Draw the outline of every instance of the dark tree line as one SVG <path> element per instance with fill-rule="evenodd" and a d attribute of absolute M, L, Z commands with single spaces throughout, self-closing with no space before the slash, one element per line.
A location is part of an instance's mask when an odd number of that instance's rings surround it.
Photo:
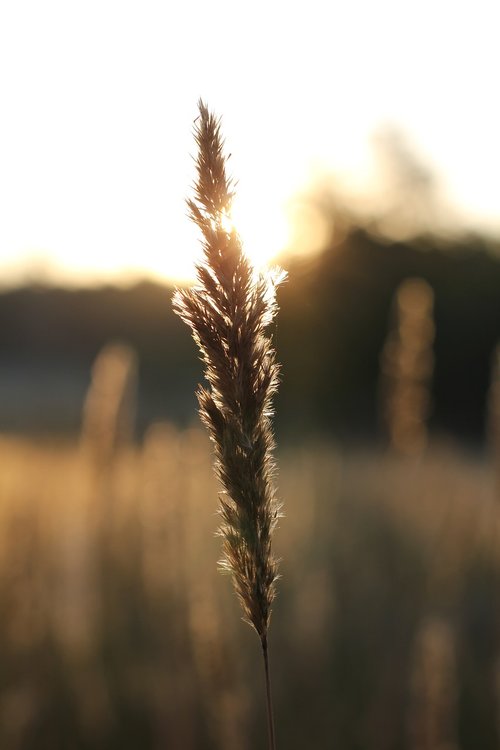
<path fill-rule="evenodd" d="M 285 364 L 283 405 L 287 413 L 297 409 L 304 424 L 350 435 L 376 434 L 378 426 L 378 406 L 379 358 L 389 326 L 393 296 L 399 284 L 408 277 L 421 277 L 430 284 L 435 294 L 434 310 L 436 330 L 431 427 L 436 431 L 450 432 L 463 439 L 477 440 L 483 436 L 487 394 L 490 382 L 492 353 L 500 338 L 500 259 L 479 239 L 464 240 L 457 244 L 441 245 L 428 237 L 412 243 L 391 243 L 382 241 L 364 230 L 358 229 L 347 234 L 341 244 L 327 248 L 315 264 L 298 264 L 290 269 L 291 284 L 282 290 L 278 347 Z"/>
<path fill-rule="evenodd" d="M 492 354 L 500 336 L 500 254 L 482 238 L 474 237 L 446 243 L 429 237 L 409 242 L 389 242 L 360 227 L 349 230 L 340 243 L 331 242 L 319 256 L 289 263 L 289 280 L 279 292 L 280 312 L 274 333 L 279 359 L 283 364 L 283 381 L 277 405 L 279 431 L 290 436 L 319 431 L 347 439 L 374 438 L 378 433 L 378 408 L 379 356 L 388 330 L 392 300 L 399 283 L 407 277 L 422 277 L 434 288 L 436 336 L 431 429 L 473 442 L 483 439 Z M 7 291 L 0 295 L 0 428 L 10 426 L 2 424 L 2 372 L 13 366 L 25 375 L 26 387 L 36 389 L 38 368 L 67 368 L 87 374 L 99 348 L 112 339 L 126 341 L 136 349 L 140 360 L 139 426 L 155 418 L 168 418 L 184 424 L 195 418 L 194 386 L 202 374 L 188 336 L 171 310 L 171 289 L 147 281 L 127 289 L 107 287 L 77 291 L 33 286 Z M 19 425 L 34 427 L 27 414 Z"/>

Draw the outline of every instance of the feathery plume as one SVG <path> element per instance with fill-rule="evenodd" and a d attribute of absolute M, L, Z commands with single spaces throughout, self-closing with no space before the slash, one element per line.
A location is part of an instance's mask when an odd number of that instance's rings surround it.
<path fill-rule="evenodd" d="M 390 331 L 381 355 L 381 369 L 380 392 L 383 419 L 388 432 L 392 449 L 402 455 L 418 457 L 423 454 L 428 442 L 427 422 L 431 409 L 431 385 L 434 363 L 432 346 L 435 335 L 433 316 L 434 293 L 428 283 L 420 278 L 407 278 L 398 286 L 393 304 L 394 328 Z"/>
<path fill-rule="evenodd" d="M 278 385 L 279 368 L 267 330 L 277 311 L 275 288 L 284 278 L 282 271 L 257 275 L 243 251 L 241 240 L 230 220 L 234 187 L 227 174 L 219 121 L 200 100 L 198 118 L 195 123 L 195 137 L 198 148 L 196 181 L 194 199 L 188 200 L 190 216 L 202 232 L 204 258 L 196 265 L 198 284 L 189 290 L 177 290 L 173 301 L 174 309 L 187 324 L 200 351 L 208 387 L 200 387 L 197 393 L 202 421 L 208 429 L 215 451 L 215 471 L 224 491 L 220 495 L 221 534 L 223 541 L 222 568 L 230 572 L 247 621 L 256 629 L 263 647 L 267 677 L 267 636 L 277 574 L 277 563 L 272 554 L 271 539 L 281 509 L 275 497 L 272 424 L 272 399 Z"/>
<path fill-rule="evenodd" d="M 110 465 L 119 449 L 130 444 L 133 439 L 137 384 L 137 355 L 131 347 L 123 343 L 112 342 L 103 347 L 96 358 L 92 368 L 92 380 L 85 399 L 82 418 L 81 442 L 85 451 L 91 455 L 95 465 L 102 468 Z"/>

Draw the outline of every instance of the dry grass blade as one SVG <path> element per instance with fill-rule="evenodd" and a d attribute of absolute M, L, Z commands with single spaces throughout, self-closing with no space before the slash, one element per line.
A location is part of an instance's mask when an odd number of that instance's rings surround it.
<path fill-rule="evenodd" d="M 260 637 L 267 666 L 267 635 L 277 575 L 277 563 L 272 554 L 271 539 L 279 514 L 273 481 L 272 399 L 278 384 L 279 367 L 266 329 L 276 314 L 275 288 L 284 276 L 280 273 L 257 275 L 243 251 L 241 241 L 230 220 L 233 191 L 227 172 L 219 121 L 201 101 L 194 132 L 198 147 L 197 174 L 194 199 L 188 201 L 191 217 L 202 231 L 204 258 L 197 266 L 198 283 L 193 289 L 176 291 L 173 308 L 189 326 L 204 363 L 208 387 L 200 387 L 198 394 L 201 419 L 207 427 L 215 449 L 215 470 L 223 488 L 220 498 L 221 534 L 223 541 L 222 567 L 230 572 L 247 621 L 253 626 Z"/>

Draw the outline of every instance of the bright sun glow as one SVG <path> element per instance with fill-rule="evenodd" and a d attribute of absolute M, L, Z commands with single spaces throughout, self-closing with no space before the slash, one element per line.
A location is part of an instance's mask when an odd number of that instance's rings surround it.
<path fill-rule="evenodd" d="M 220 217 L 220 225 L 226 233 L 231 234 L 236 228 L 233 219 L 231 215 L 227 213 L 222 213 Z"/>
<path fill-rule="evenodd" d="M 176 5 L 175 14 L 166 3 L 120 3 L 116 0 L 88 0 L 84 5 L 55 0 L 0 3 L 0 85 L 1 130 L 0 145 L 0 285 L 36 276 L 72 283 L 131 280 L 144 275 L 180 281 L 194 279 L 194 263 L 200 254 L 199 234 L 187 219 L 185 201 L 192 179 L 194 145 L 191 128 L 200 95 L 221 119 L 231 158 L 228 168 L 237 180 L 232 220 L 242 239 L 245 252 L 258 268 L 271 262 L 290 242 L 286 202 L 301 189 L 314 163 L 355 174 L 357 158 L 380 123 L 393 122 L 406 131 L 444 179 L 445 188 L 461 210 L 498 228 L 499 112 L 494 95 L 499 59 L 495 2 L 480 0 L 474 5 L 428 0 L 409 6 L 390 0 L 374 4 L 359 0 L 339 5 L 318 0 L 298 4 L 258 2 L 247 15 L 228 0 L 222 0 L 217 12 L 200 0 Z M 282 33 L 284 16 L 287 20 L 287 34 Z"/>
<path fill-rule="evenodd" d="M 268 202 L 265 210 L 252 204 L 247 195 L 242 200 L 236 195 L 230 214 L 226 214 L 221 217 L 221 225 L 226 232 L 236 230 L 241 240 L 244 252 L 257 271 L 273 265 L 275 260 L 289 245 L 291 229 L 285 208 L 278 200 Z M 147 261 L 150 269 L 160 276 L 182 282 L 195 280 L 195 263 L 202 258 L 201 236 L 197 227 L 186 219 L 179 241 L 184 248 L 183 252 L 174 252 L 178 246 L 174 243 L 172 252 L 163 251 L 143 258 L 145 271 Z"/>
<path fill-rule="evenodd" d="M 289 228 L 285 211 L 278 206 L 273 209 L 265 209 L 246 204 L 236 196 L 230 216 L 225 217 L 225 227 L 229 232 L 233 228 L 237 231 L 242 241 L 244 251 L 254 267 L 258 270 L 270 265 L 278 254 L 286 248 L 289 236 Z"/>

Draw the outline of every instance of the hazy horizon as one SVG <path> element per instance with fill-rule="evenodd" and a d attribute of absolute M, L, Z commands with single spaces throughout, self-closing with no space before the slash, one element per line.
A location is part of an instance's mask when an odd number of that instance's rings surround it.
<path fill-rule="evenodd" d="M 254 6 L 249 13 L 224 0 L 209 9 L 197 0 L 171 10 L 159 2 L 125 6 L 113 0 L 77 7 L 55 0 L 40 5 L 28 0 L 4 5 L 0 11 L 0 101 L 4 115 L 0 129 L 0 206 L 0 276 L 11 279 L 34 276 L 83 282 L 147 276 L 188 280 L 192 275 L 193 261 L 200 244 L 186 216 L 185 201 L 193 176 L 193 124 L 200 95 L 222 119 L 232 172 L 237 181 L 236 223 L 250 255 L 260 264 L 290 245 L 290 205 L 296 196 L 330 173 L 352 199 L 372 205 L 382 198 L 384 167 L 374 146 L 381 131 L 402 132 L 409 151 L 434 174 L 441 213 L 450 212 L 460 224 L 500 233 L 498 205 L 500 158 L 497 142 L 500 115 L 494 99 L 500 53 L 495 41 L 495 5 L 483 0 L 470 9 L 445 1 L 437 5 L 428 0 L 412 8 L 387 0 L 375 6 L 362 0 L 337 8 L 316 0 L 306 6 L 281 2 Z"/>

